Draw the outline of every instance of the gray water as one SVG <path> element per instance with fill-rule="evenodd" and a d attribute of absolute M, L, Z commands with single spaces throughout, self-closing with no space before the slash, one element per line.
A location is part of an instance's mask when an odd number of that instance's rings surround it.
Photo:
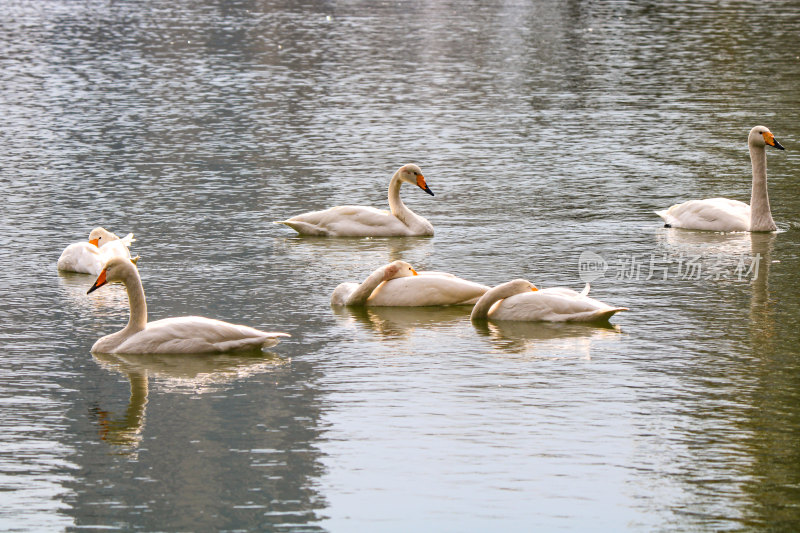
<path fill-rule="evenodd" d="M 800 129 L 800 9 L 795 2 L 447 2 L 10 0 L 0 16 L 0 288 L 0 531 L 144 530 L 149 531 L 583 531 L 794 530 L 800 525 L 800 377 L 798 260 L 800 256 Z M 332 310 L 327 299 L 338 282 L 361 280 L 378 265 L 402 258 L 421 270 L 444 270 L 489 286 L 522 276 L 541 286 L 582 287 L 587 273 L 578 267 L 582 252 L 600 255 L 607 269 L 591 283 L 594 297 L 631 310 L 614 317 L 610 327 L 558 324 L 472 325 L 465 309 Z M 293 334 L 260 357 L 92 357 L 92 342 L 124 325 L 128 310 L 124 289 L 113 285 L 86 296 L 92 276 L 58 273 L 55 262 L 65 246 L 84 239 L 96 225 L 123 234 L 134 232 L 151 319 L 197 314 Z M 407 161 L 419 163 L 435 198 L 406 186 L 402 198 L 436 227 L 433 238 L 365 239 L 302 239 L 272 220 L 345 203 L 383 207 L 390 174 Z M 758 235 L 698 233 L 663 228 L 654 211 L 687 199 L 717 196 L 749 200 L 748 130 L 766 124 L 787 150 L 768 152 L 772 209 L 780 232 Z"/>

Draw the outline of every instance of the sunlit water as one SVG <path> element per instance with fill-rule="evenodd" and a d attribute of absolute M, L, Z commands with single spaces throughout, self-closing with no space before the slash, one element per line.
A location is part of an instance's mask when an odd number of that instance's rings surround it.
<path fill-rule="evenodd" d="M 378 531 L 447 530 L 792 530 L 800 523 L 800 379 L 798 259 L 800 255 L 799 10 L 793 2 L 681 2 L 674 6 L 636 2 L 132 2 L 12 0 L 0 20 L 0 184 L 0 365 L 0 531 L 101 529 L 182 531 L 285 530 Z M 605 328 L 558 324 L 471 324 L 467 309 L 331 310 L 327 299 L 338 282 L 360 280 L 380 264 L 402 258 L 422 270 L 443 270 L 490 285 L 524 276 L 540 286 L 582 287 L 580 253 L 599 254 L 606 271 L 591 284 L 594 297 L 629 309 Z M 91 356 L 95 339 L 122 326 L 128 313 L 124 291 L 115 285 L 86 296 L 91 277 L 57 273 L 59 252 L 100 224 L 120 234 L 134 231 L 151 318 L 199 314 L 293 334 L 263 357 L 157 358 Z M 387 181 L 397 166 L 418 162 L 435 197 L 404 187 L 403 199 L 436 227 L 433 239 L 302 239 L 272 222 L 300 212 L 345 203 L 385 206 Z M 748 130 L 755 124 L 767 124 L 788 150 L 768 153 L 772 209 L 781 232 L 771 235 L 720 235 L 664 229 L 653 211 L 687 199 L 715 196 L 749 199 Z"/>

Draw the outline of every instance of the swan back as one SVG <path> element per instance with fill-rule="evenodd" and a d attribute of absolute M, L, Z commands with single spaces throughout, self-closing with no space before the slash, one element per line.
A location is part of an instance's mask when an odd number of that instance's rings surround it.
<path fill-rule="evenodd" d="M 490 288 L 449 274 L 423 273 L 415 276 L 403 276 L 395 277 L 379 285 L 372 293 L 366 301 L 367 306 L 402 306 L 407 307 L 457 305 L 468 305 L 473 304 Z"/>
<path fill-rule="evenodd" d="M 57 266 L 58 270 L 83 273 L 95 275 L 99 274 L 105 262 L 101 257 L 100 250 L 94 245 L 86 241 L 71 244 L 67 246 L 60 256 L 57 262 Z"/>

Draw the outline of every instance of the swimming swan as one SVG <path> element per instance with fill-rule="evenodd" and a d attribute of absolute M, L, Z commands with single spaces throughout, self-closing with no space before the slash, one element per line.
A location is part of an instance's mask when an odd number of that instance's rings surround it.
<path fill-rule="evenodd" d="M 403 204 L 399 194 L 401 186 L 404 182 L 416 185 L 430 195 L 434 194 L 427 185 L 419 167 L 413 164 L 406 164 L 398 169 L 391 178 L 388 195 L 390 211 L 381 210 L 372 207 L 347 205 L 301 214 L 284 221 L 276 221 L 277 224 L 285 224 L 303 235 L 338 237 L 382 237 L 405 236 L 433 236 L 433 227 L 429 221 L 413 212 Z"/>
<path fill-rule="evenodd" d="M 138 257 L 132 259 L 128 248 L 134 240 L 132 232 L 121 239 L 114 234 L 101 227 L 92 230 L 87 241 L 70 244 L 63 252 L 57 261 L 57 268 L 62 271 L 67 271 L 90 274 L 97 276 L 108 261 L 113 257 L 122 257 L 136 262 Z"/>
<path fill-rule="evenodd" d="M 714 198 L 702 200 L 693 200 L 671 206 L 669 209 L 656 212 L 664 220 L 667 227 L 723 232 L 738 231 L 773 231 L 777 229 L 771 214 L 767 189 L 767 163 L 765 146 L 769 145 L 781 150 L 785 149 L 775 138 L 768 128 L 756 125 L 749 133 L 748 142 L 753 175 L 750 206 L 740 201 L 723 198 Z"/>
<path fill-rule="evenodd" d="M 92 345 L 91 353 L 118 354 L 190 354 L 259 351 L 264 347 L 269 347 L 278 343 L 281 337 L 290 337 L 287 333 L 265 332 L 249 327 L 197 316 L 190 316 L 164 319 L 148 323 L 146 300 L 138 270 L 128 259 L 112 258 L 101 272 L 94 284 L 86 293 L 90 293 L 108 282 L 120 282 L 126 286 L 130 307 L 130 316 L 127 326 L 118 332 L 101 338 Z"/>
<path fill-rule="evenodd" d="M 361 284 L 350 282 L 337 285 L 331 297 L 331 305 L 336 306 L 429 306 L 474 304 L 490 287 L 468 281 L 447 273 L 439 272 L 417 272 L 405 261 L 395 261 L 377 269 Z"/>
<path fill-rule="evenodd" d="M 497 286 L 486 292 L 475 305 L 471 314 L 471 320 L 488 319 L 502 321 L 544 321 L 557 322 L 570 321 L 593 322 L 606 321 L 617 312 L 627 310 L 627 308 L 613 307 L 587 296 L 591 287 L 587 284 L 584 290 L 580 293 L 567 288 L 557 287 L 539 290 L 527 280 L 517 279 Z"/>

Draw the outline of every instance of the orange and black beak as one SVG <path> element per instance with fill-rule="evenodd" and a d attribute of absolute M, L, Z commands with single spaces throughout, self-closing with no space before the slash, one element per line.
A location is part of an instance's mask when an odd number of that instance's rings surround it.
<path fill-rule="evenodd" d="M 434 194 L 427 185 L 425 181 L 424 176 L 421 174 L 417 174 L 417 185 L 427 193 L 433 196 Z"/>
<path fill-rule="evenodd" d="M 766 144 L 774 147 L 780 150 L 785 150 L 785 148 L 775 139 L 774 135 L 770 132 L 763 132 L 762 134 L 764 138 Z"/>
<path fill-rule="evenodd" d="M 107 283 L 106 274 L 106 269 L 103 269 L 99 275 L 97 279 L 91 288 L 87 291 L 87 295 L 88 294 L 94 291 Z"/>
<path fill-rule="evenodd" d="M 89 240 L 89 243 L 97 247 L 99 247 L 99 238 L 97 238 Z"/>
<path fill-rule="evenodd" d="M 413 276 L 417 276 L 418 274 L 416 270 L 412 268 L 411 267 L 411 271 Z"/>

